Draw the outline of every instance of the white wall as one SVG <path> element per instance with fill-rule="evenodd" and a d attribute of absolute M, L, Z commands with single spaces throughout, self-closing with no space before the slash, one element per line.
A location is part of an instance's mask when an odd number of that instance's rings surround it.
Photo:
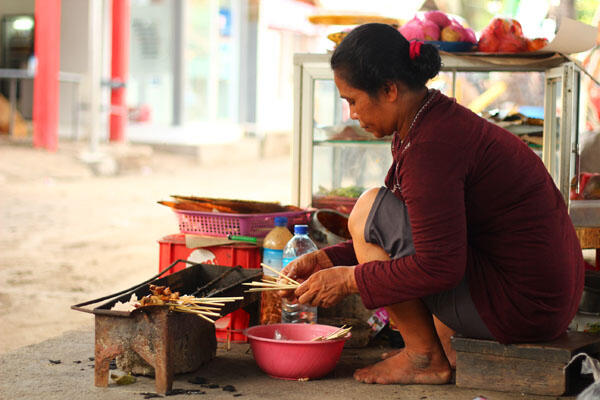
<path fill-rule="evenodd" d="M 11 14 L 34 14 L 35 0 L 2 0 L 0 3 L 0 17 L 4 15 Z"/>
<path fill-rule="evenodd" d="M 61 0 L 60 52 L 60 71 L 82 74 L 83 78 L 79 90 L 79 99 L 80 107 L 85 109 L 89 101 L 89 89 L 90 83 L 86 75 L 88 71 L 88 12 L 89 2 L 84 0 Z M 74 110 L 73 83 L 60 82 L 60 105 L 59 134 L 69 137 L 73 134 L 71 126 Z M 80 137 L 86 120 L 86 113 L 80 111 L 80 123 Z"/>

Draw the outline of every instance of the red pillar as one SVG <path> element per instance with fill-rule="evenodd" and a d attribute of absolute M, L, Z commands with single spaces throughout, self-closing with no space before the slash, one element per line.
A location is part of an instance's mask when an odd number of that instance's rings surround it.
<path fill-rule="evenodd" d="M 37 71 L 34 80 L 33 119 L 33 141 L 34 147 L 41 147 L 51 151 L 56 151 L 58 146 L 59 93 L 59 82 L 58 78 L 60 63 L 60 32 L 61 0 L 36 0 L 35 4 L 34 53 L 37 60 Z"/>
<path fill-rule="evenodd" d="M 127 121 L 126 94 L 126 89 L 124 85 L 127 81 L 128 77 L 129 56 L 130 14 L 130 0 L 112 0 L 112 47 L 111 70 L 111 77 L 112 81 L 124 84 L 112 89 L 111 98 L 110 131 L 110 141 L 121 142 L 125 141 L 125 129 Z"/>

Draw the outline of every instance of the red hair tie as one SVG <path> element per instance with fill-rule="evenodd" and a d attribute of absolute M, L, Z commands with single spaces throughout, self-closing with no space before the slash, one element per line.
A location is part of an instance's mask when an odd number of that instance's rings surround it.
<path fill-rule="evenodd" d="M 423 43 L 423 42 L 418 41 L 414 40 L 416 41 L 411 41 L 409 44 L 409 56 L 411 60 L 414 60 L 415 58 L 420 56 L 420 50 Z"/>

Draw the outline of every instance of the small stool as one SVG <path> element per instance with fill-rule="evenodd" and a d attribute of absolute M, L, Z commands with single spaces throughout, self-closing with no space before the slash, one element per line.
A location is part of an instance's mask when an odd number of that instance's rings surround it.
<path fill-rule="evenodd" d="M 461 387 L 544 395 L 563 395 L 570 389 L 568 372 L 565 368 L 573 356 L 579 353 L 584 353 L 593 356 L 600 351 L 600 335 L 578 332 L 568 332 L 555 341 L 542 343 L 503 345 L 496 341 L 472 339 L 457 336 L 452 338 L 452 344 L 457 353 L 456 370 L 456 386 Z"/>

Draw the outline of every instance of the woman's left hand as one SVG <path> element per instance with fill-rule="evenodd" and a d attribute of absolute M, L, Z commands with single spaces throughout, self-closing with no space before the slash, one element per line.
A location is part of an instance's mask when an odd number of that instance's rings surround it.
<path fill-rule="evenodd" d="M 296 289 L 294 293 L 300 303 L 327 308 L 334 305 L 350 294 L 359 292 L 354 277 L 354 267 L 339 266 L 322 270 L 314 273 Z"/>

